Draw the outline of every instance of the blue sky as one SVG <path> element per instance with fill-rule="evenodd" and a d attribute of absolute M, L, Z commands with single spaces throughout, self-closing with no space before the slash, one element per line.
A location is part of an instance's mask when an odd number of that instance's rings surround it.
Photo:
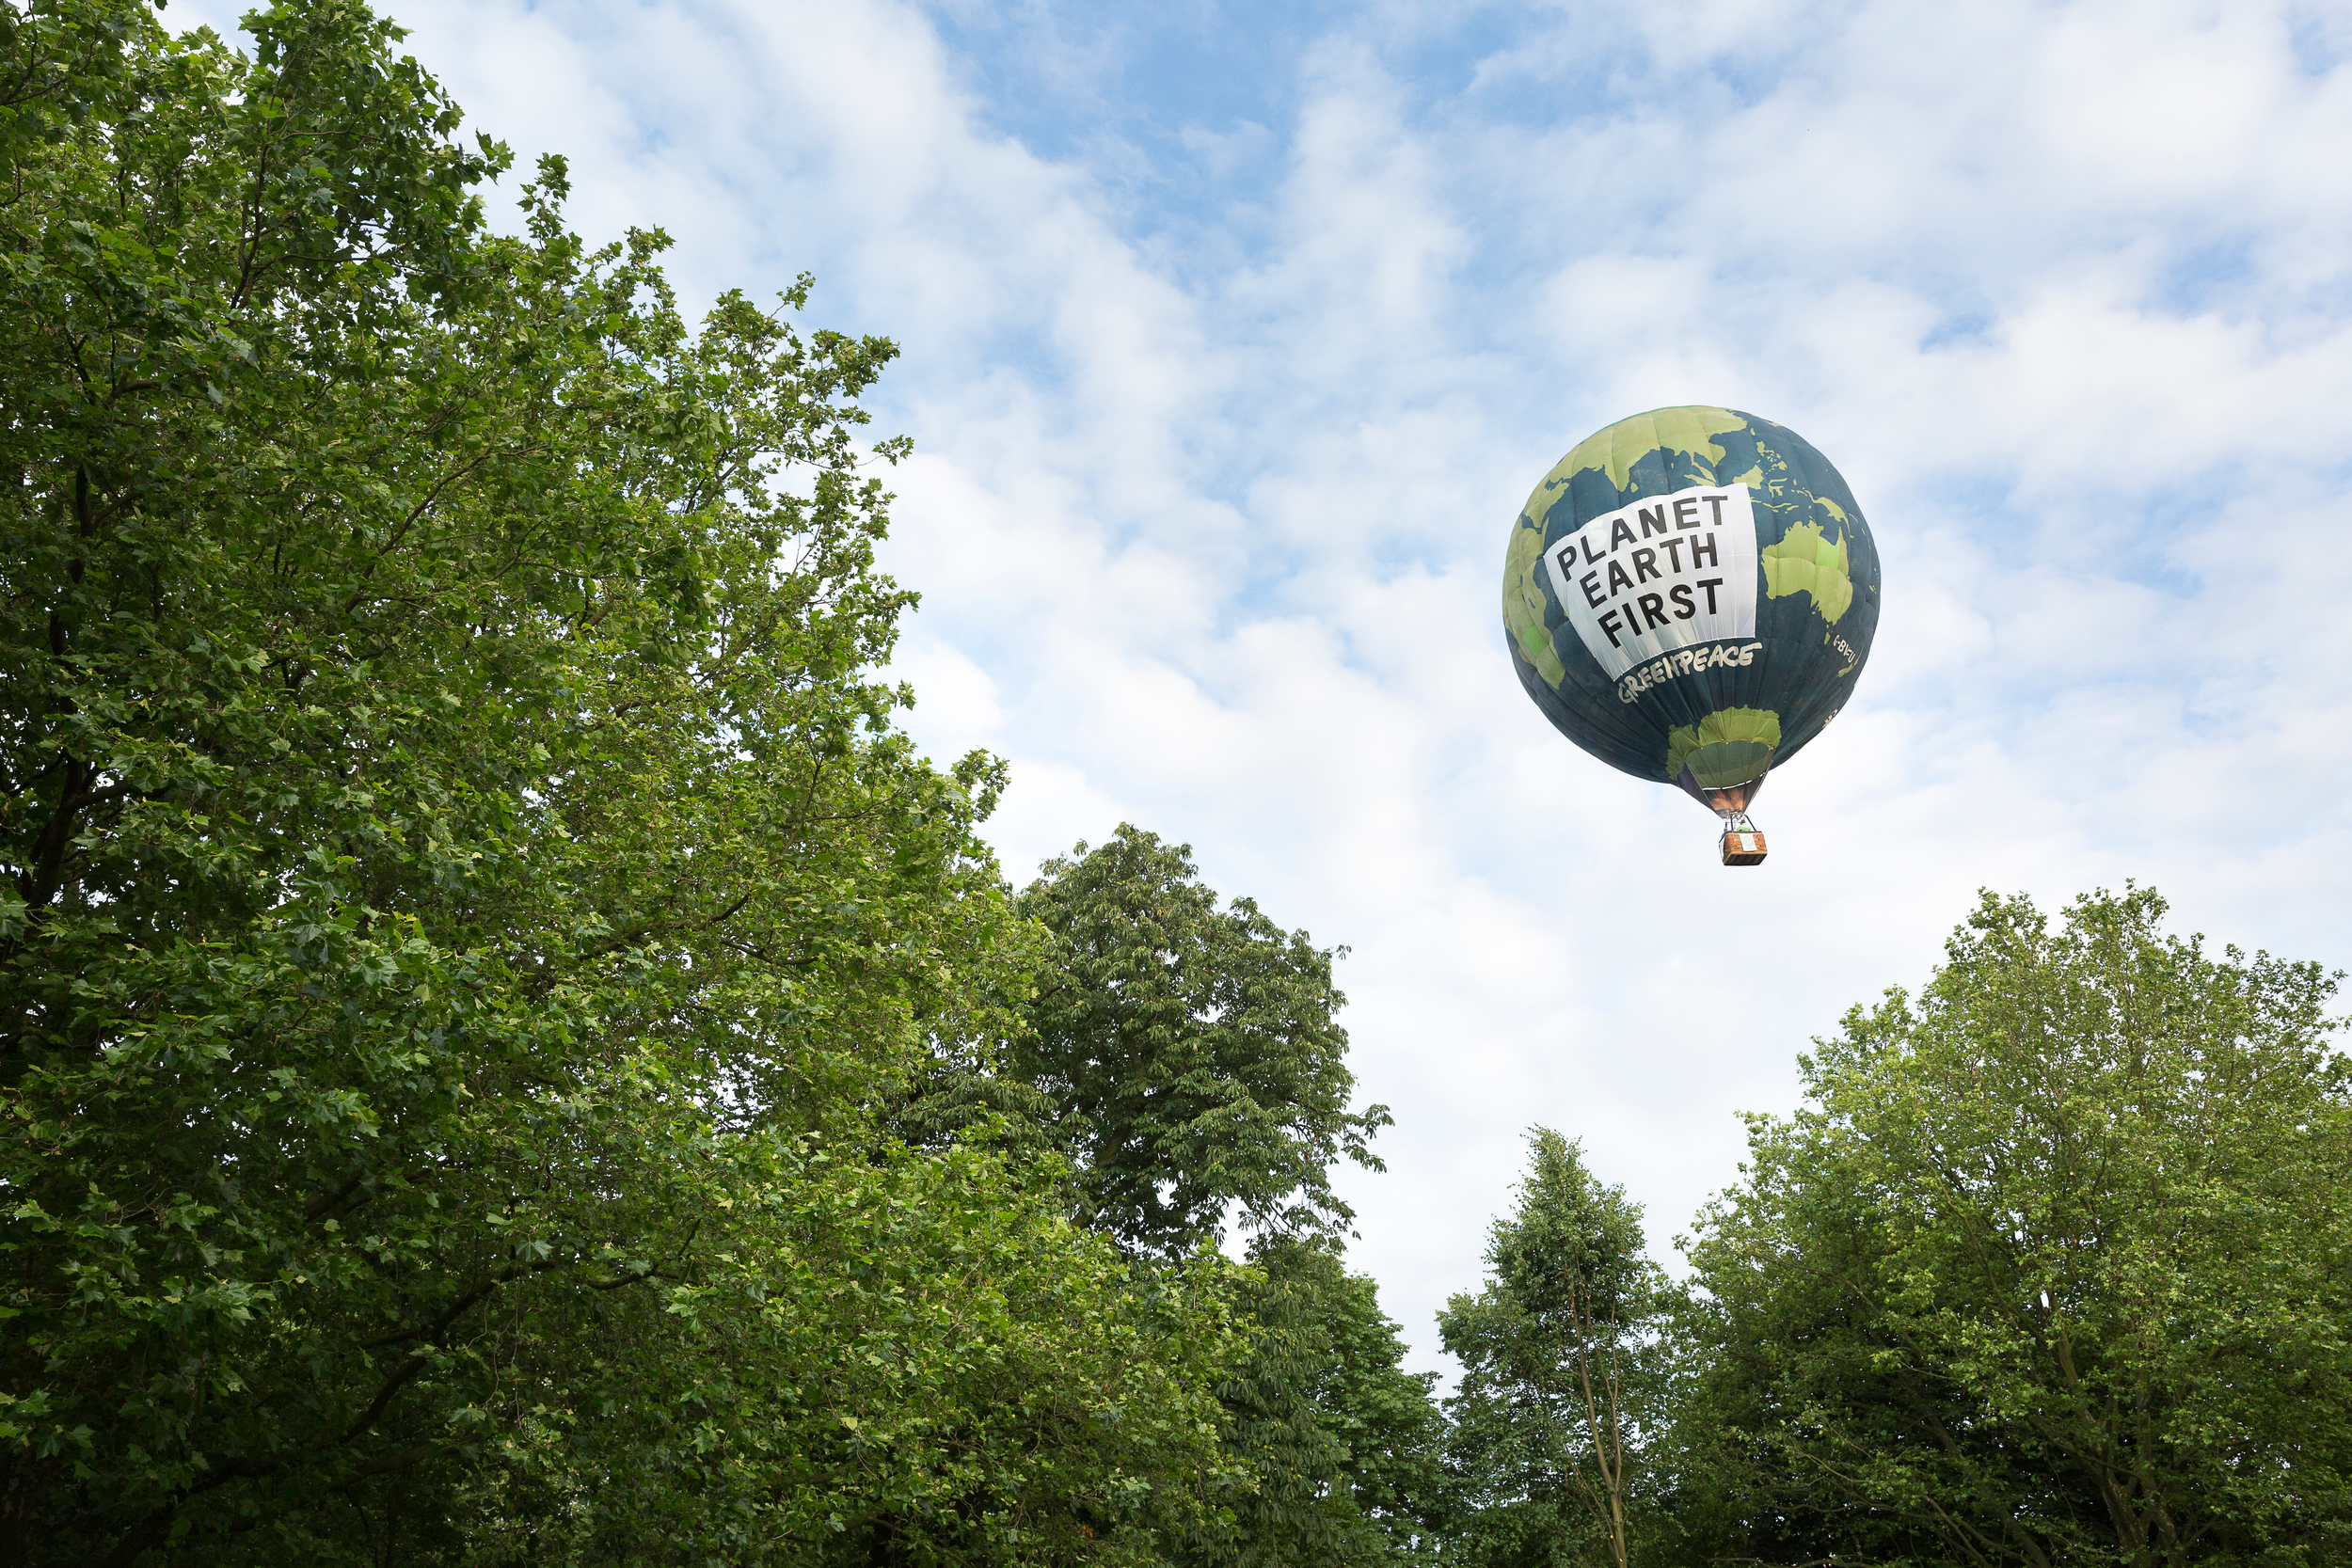
<path fill-rule="evenodd" d="M 1657 1252 L 1738 1172 L 1741 1112 L 1792 1106 L 1798 1053 L 1851 1005 L 1922 977 L 1980 886 L 2057 901 L 2135 878 L 2168 894 L 2183 928 L 2334 966 L 2345 961 L 2352 687 L 2352 11 L 2322 6 L 1655 0 L 1580 5 L 1058 5 L 414 0 L 393 11 L 482 129 L 572 159 L 576 220 L 593 238 L 659 223 L 688 298 L 818 276 L 811 320 L 900 341 L 876 428 L 913 435 L 888 561 L 924 596 L 898 660 L 920 696 L 910 727 L 942 759 L 981 745 L 1010 759 L 1015 784 L 993 830 L 1010 876 L 1127 819 L 1194 846 L 1210 882 L 1353 952 L 1340 967 L 1363 1094 L 1395 1108 L 1385 1174 L 1350 1177 L 1363 1267 L 1432 1368 L 1434 1308 L 1477 1281 L 1484 1227 L 1507 1199 L 1530 1123 L 1559 1127 L 1647 1206 Z M 1792 426 L 1839 465 L 1868 515 L 1884 561 L 1884 619 L 1854 702 L 1760 799 L 1774 854 L 1759 871 L 1722 870 L 1697 806 L 1595 764 L 1552 733 L 1515 686 L 1497 610 L 1504 535 L 1527 490 L 1575 440 L 1623 414 L 1681 402 L 1730 404 Z M 180 2 L 170 21 L 228 23 L 231 8 Z"/>

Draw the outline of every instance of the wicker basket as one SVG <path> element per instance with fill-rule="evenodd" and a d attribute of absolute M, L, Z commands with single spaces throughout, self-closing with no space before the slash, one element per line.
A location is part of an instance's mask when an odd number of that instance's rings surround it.
<path fill-rule="evenodd" d="M 1744 866 L 1759 864 L 1765 860 L 1767 852 L 1765 835 L 1756 831 L 1734 831 L 1724 833 L 1721 842 L 1723 863 L 1727 866 Z"/>

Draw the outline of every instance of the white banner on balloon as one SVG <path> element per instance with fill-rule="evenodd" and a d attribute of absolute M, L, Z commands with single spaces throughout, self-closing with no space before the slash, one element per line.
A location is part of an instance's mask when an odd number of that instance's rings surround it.
<path fill-rule="evenodd" d="M 1756 540 L 1749 488 L 1736 485 L 1687 489 L 1639 501 L 1594 518 L 1547 549 L 1545 558 L 1551 586 L 1585 647 L 1612 679 L 1672 649 L 1754 635 L 1758 576 Z"/>

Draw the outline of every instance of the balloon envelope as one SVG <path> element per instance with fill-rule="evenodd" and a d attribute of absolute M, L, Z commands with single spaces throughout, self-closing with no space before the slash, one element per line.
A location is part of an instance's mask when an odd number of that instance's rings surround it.
<path fill-rule="evenodd" d="M 1656 410 L 1618 421 L 1579 444 L 1535 487 L 1511 532 L 1502 590 L 1505 635 L 1523 687 L 1558 729 L 1590 753 L 1635 776 L 1677 784 L 1718 811 L 1744 810 L 1767 772 L 1804 746 L 1842 708 L 1867 657 L 1880 610 L 1880 563 L 1867 524 L 1844 480 L 1819 451 L 1788 429 L 1737 410 L 1693 406 Z"/>

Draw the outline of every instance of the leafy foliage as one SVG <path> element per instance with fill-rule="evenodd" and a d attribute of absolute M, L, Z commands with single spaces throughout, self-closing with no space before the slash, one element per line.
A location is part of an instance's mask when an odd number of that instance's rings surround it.
<path fill-rule="evenodd" d="M 1052 863 L 1019 901 L 1047 935 L 1049 963 L 998 1068 L 982 1053 L 945 1052 L 894 1122 L 920 1139 L 1003 1148 L 1054 1147 L 1071 1158 L 1073 1209 L 1137 1257 L 1141 1280 L 1181 1261 L 1216 1286 L 1248 1349 L 1220 1380 L 1223 1520 L 1184 1538 L 1177 1560 L 1216 1564 L 1362 1563 L 1423 1557 L 1432 1549 L 1438 1415 L 1429 1393 L 1434 1375 L 1404 1373 L 1395 1326 L 1380 1314 L 1372 1280 L 1343 1273 L 1333 1234 L 1349 1216 L 1328 1185 L 1328 1167 L 1343 1152 L 1372 1165 L 1366 1140 L 1388 1117 L 1380 1106 L 1354 1116 L 1328 954 L 1277 927 L 1246 898 L 1222 911 L 1182 848 L 1123 825 L 1109 843 Z M 1211 1249 L 1229 1207 L 1258 1230 L 1246 1269 L 1231 1269 Z"/>
<path fill-rule="evenodd" d="M 2025 898 L 1985 898 L 1918 999 L 1892 990 L 1804 1061 L 1812 1104 L 1789 1119 L 1754 1118 L 1748 1177 L 1707 1215 L 1696 1248 L 1688 1433 L 1707 1524 L 1724 1552 L 1891 1562 L 2312 1563 L 2341 1560 L 2351 1533 L 2352 1243 L 2344 1172 L 2352 1166 L 2352 1073 L 2327 1043 L 2332 979 L 2312 966 L 2224 952 L 2161 931 L 2162 900 L 2137 890 L 2078 898 L 2055 930 Z"/>
<path fill-rule="evenodd" d="M 1406 1373 L 1396 1325 L 1380 1313 L 1372 1279 L 1349 1275 L 1327 1244 L 1271 1236 L 1257 1241 L 1234 1304 L 1252 1335 L 1248 1359 L 1237 1364 L 1218 1388 L 1230 1420 L 1224 1445 L 1234 1465 L 1233 1533 L 1207 1543 L 1186 1560 L 1255 1568 L 1299 1563 L 1360 1564 L 1433 1560 L 1439 1524 L 1441 1418 L 1431 1395 L 1435 1373 Z"/>
<path fill-rule="evenodd" d="M 444 1553 L 454 1560 L 675 1559 L 850 1564 L 953 1562 L 1161 1562 L 1166 1541 L 1216 1531 L 1224 1516 L 1209 1503 L 1232 1472 L 1215 1449 L 1220 1415 L 1198 1375 L 1238 1353 L 1237 1332 L 1215 1303 L 1216 1271 L 1198 1269 L 1136 1287 L 1113 1248 L 1078 1244 L 1044 1190 L 1025 1190 L 991 1157 L 965 1148 L 933 1156 L 896 1148 L 838 1160 L 811 1141 L 730 1188 L 726 1247 L 680 1288 L 596 1298 L 576 1294 L 503 1341 L 512 1378 L 533 1394 L 531 1415 L 471 1476 L 449 1524 Z"/>
<path fill-rule="evenodd" d="M 1627 1563 L 1644 1482 L 1644 1439 L 1655 1418 L 1653 1353 L 1662 1281 L 1645 1255 L 1639 1208 L 1587 1171 L 1578 1144 L 1540 1127 L 1530 1135 L 1531 1162 L 1514 1213 L 1495 1222 L 1485 1255 L 1490 1276 L 1478 1295 L 1455 1295 L 1438 1318 L 1444 1342 L 1465 1369 L 1459 1391 L 1448 1403 L 1450 1453 L 1461 1496 L 1463 1546 L 1476 1563 L 1532 1565 L 1574 1561 L 1595 1551 L 1620 1568 Z"/>
<path fill-rule="evenodd" d="M 866 1112 L 943 1039 L 1001 1037 L 1038 951 L 973 830 L 1002 779 L 985 756 L 936 772 L 889 723 L 905 694 L 870 677 L 910 597 L 872 566 L 886 511 L 855 401 L 895 352 L 885 341 L 809 333 L 732 293 L 690 331 L 660 277 L 657 231 L 591 251 L 563 229 L 564 166 L 543 163 L 517 239 L 488 234 L 474 189 L 507 154 L 453 141 L 458 111 L 354 0 L 292 0 L 255 16 L 251 59 L 122 3 L 11 10 L 0 37 L 7 103 L 0 422 L 0 1542 L 27 1562 L 469 1560 L 628 1555 L 659 1539 L 743 1560 L 1142 1560 L 1164 1531 L 1202 1528 L 1219 1465 L 1210 1378 L 1232 1351 L 1222 1309 L 1175 1273 L 1134 1291 L 1114 1251 L 1058 1217 L 1059 1179 L 972 1148 L 916 1155 L 875 1132 Z"/>
<path fill-rule="evenodd" d="M 1296 1235 L 1337 1234 L 1353 1215 L 1330 1187 L 1328 1170 L 1342 1156 L 1378 1170 L 1368 1139 L 1391 1119 L 1385 1106 L 1348 1110 L 1355 1080 L 1344 1065 L 1345 1036 L 1333 1017 L 1344 999 L 1331 984 L 1331 953 L 1314 948 L 1304 932 L 1283 932 L 1246 897 L 1219 911 L 1217 895 L 1199 881 L 1188 849 L 1123 824 L 1105 845 L 1049 863 L 1018 904 L 1051 935 L 1050 962 L 1006 1064 L 1010 1074 L 1038 1091 L 1052 1133 L 1076 1164 L 1082 1215 L 1140 1255 L 1176 1257 L 1218 1235 L 1228 1209 L 1238 1208 L 1245 1227 Z"/>

